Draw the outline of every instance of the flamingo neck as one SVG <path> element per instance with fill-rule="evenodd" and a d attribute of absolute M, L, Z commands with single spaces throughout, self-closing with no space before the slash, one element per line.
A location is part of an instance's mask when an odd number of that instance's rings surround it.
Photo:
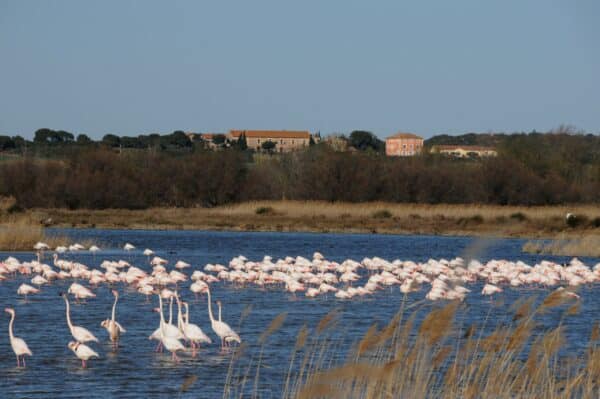
<path fill-rule="evenodd" d="M 218 305 L 218 320 L 221 321 L 221 311 L 222 307 L 220 303 Z"/>
<path fill-rule="evenodd" d="M 188 325 L 189 325 L 189 308 L 186 302 L 185 307 L 186 312 L 185 315 L 185 324 Z"/>
<path fill-rule="evenodd" d="M 15 316 L 15 314 L 13 313 L 11 313 L 11 319 L 9 323 L 9 331 L 10 341 L 13 341 L 14 337 L 13 332 L 13 324 Z"/>
<path fill-rule="evenodd" d="M 116 294 L 115 299 L 112 309 L 112 321 L 115 322 L 116 318 L 116 306 L 118 299 L 118 294 L 117 296 Z"/>
<path fill-rule="evenodd" d="M 163 303 L 162 298 L 159 293 L 159 306 L 160 320 L 160 324 L 161 334 L 164 335 L 164 324 L 165 324 L 163 312 Z"/>
<path fill-rule="evenodd" d="M 168 324 L 172 324 L 173 302 L 173 298 L 171 295 L 170 299 L 169 316 L 169 320 Z"/>
<path fill-rule="evenodd" d="M 70 305 L 68 299 L 65 294 L 64 298 L 66 303 L 66 316 L 68 325 L 71 330 L 73 329 L 73 327 L 70 316 Z"/>
<path fill-rule="evenodd" d="M 210 289 L 207 290 L 208 300 L 208 309 L 209 315 L 211 322 L 213 322 L 215 321 L 213 316 L 212 309 L 211 300 L 211 296 Z"/>
<path fill-rule="evenodd" d="M 180 329 L 183 325 L 183 321 L 181 303 L 179 297 L 176 297 L 177 301 L 178 311 L 178 326 Z"/>

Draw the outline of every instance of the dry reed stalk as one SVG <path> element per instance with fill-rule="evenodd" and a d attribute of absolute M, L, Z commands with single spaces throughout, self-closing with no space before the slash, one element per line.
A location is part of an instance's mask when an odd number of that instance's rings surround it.
<path fill-rule="evenodd" d="M 276 331 L 280 329 L 287 316 L 287 312 L 282 312 L 284 313 L 281 313 L 273 319 L 267 329 L 262 333 L 261 334 L 258 341 L 260 344 L 264 344 L 268 337 L 274 333 Z"/>
<path fill-rule="evenodd" d="M 337 317 L 339 313 L 337 309 L 333 309 L 322 318 L 317 325 L 316 329 L 314 330 L 318 333 L 316 334 L 320 334 L 323 332 L 327 329 L 332 327 L 335 322 Z"/>
<path fill-rule="evenodd" d="M 458 301 L 454 301 L 440 309 L 437 309 L 430 312 L 423 321 L 420 328 L 419 333 L 427 336 L 428 343 L 432 345 L 440 341 L 448 332 L 451 327 L 458 305 Z"/>

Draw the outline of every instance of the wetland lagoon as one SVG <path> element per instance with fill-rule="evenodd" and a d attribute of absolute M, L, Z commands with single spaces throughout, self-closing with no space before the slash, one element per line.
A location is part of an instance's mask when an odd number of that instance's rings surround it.
<path fill-rule="evenodd" d="M 212 340 L 212 344 L 202 344 L 195 357 L 188 346 L 178 353 L 179 361 L 173 360 L 169 351 L 155 352 L 156 342 L 148 338 L 159 327 L 158 294 L 142 295 L 134 282 L 119 281 L 91 284 L 85 273 L 40 284 L 38 293 L 26 297 L 17 295 L 19 285 L 30 282 L 39 273 L 26 273 L 28 263 L 36 260 L 36 252 L 0 252 L 5 269 L 0 287 L 3 308 L 15 308 L 14 335 L 24 339 L 34 355 L 27 357 L 27 367 L 17 367 L 8 334 L 9 314 L 3 312 L 0 345 L 1 397 L 181 398 L 250 397 L 597 397 L 600 359 L 596 346 L 600 331 L 595 323 L 600 313 L 595 267 L 600 259 L 528 254 L 521 252 L 525 240 L 401 235 L 78 229 L 49 229 L 46 234 L 67 237 L 73 242 L 95 243 L 101 251 L 66 251 L 56 258 L 85 265 L 89 271 L 108 273 L 107 264 L 123 261 L 115 274 L 123 278 L 132 265 L 151 276 L 153 256 L 164 258 L 166 272 L 171 272 L 178 260 L 191 265 L 178 270 L 187 280 L 155 287 L 155 293 L 167 288 L 189 303 L 189 316 Z M 65 301 L 58 295 L 68 292 L 74 281 L 88 288 L 97 296 L 80 300 L 70 295 L 72 323 L 89 329 L 100 341 L 87 344 L 100 356 L 89 360 L 86 369 L 66 344 L 73 340 L 65 318 Z M 222 303 L 222 318 L 239 334 L 242 342 L 223 347 L 211 327 L 206 294 L 190 292 L 194 270 L 216 277 L 218 281 L 206 278 L 216 318 L 216 300 Z M 125 329 L 115 350 L 100 323 L 110 317 L 114 299 L 111 289 L 120 292 L 115 316 Z M 308 289 L 319 289 L 319 282 L 297 274 L 319 275 L 316 265 L 337 278 L 329 284 L 337 290 L 307 297 Z M 521 285 L 511 284 L 506 267 L 526 273 L 546 270 L 554 280 L 525 279 Z M 429 300 L 433 287 L 445 284 L 445 293 L 460 285 L 468 290 L 462 298 Z M 415 279 L 403 293 L 408 274 L 416 271 L 430 281 Z M 58 272 L 50 250 L 40 260 Z M 490 296 L 481 293 L 488 283 L 502 290 Z M 246 277 L 267 264 L 267 277 Z M 6 272 L 11 256 L 18 264 L 16 272 Z M 374 281 L 373 291 L 355 293 Z M 233 278 L 235 271 L 245 272 L 246 278 Z M 339 291 L 354 293 L 348 297 L 336 295 Z M 177 304 L 171 313 L 176 325 Z M 144 249 L 152 249 L 152 257 L 143 254 Z M 136 248 L 123 250 L 126 242 Z M 168 301 L 163 314 L 169 318 Z"/>

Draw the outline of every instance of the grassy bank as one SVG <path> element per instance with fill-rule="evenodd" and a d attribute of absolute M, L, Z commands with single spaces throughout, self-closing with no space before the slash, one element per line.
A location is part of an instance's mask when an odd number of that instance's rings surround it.
<path fill-rule="evenodd" d="M 592 205 L 528 207 L 476 205 L 439 205 L 372 203 L 334 203 L 314 201 L 259 201 L 212 208 L 154 208 L 143 210 L 125 210 L 119 209 L 93 210 L 39 209 L 26 211 L 29 218 L 55 227 L 169 229 L 200 229 L 246 231 L 281 231 L 324 232 L 441 234 L 448 235 L 484 235 L 510 237 L 553 238 L 559 234 L 565 236 L 600 235 L 600 207 Z M 568 212 L 578 215 L 578 224 L 573 226 L 566 223 L 565 216 Z"/>

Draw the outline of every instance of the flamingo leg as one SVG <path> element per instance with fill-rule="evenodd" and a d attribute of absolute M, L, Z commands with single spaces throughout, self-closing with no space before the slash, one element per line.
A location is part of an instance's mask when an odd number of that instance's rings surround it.
<path fill-rule="evenodd" d="M 23 364 L 23 367 L 26 367 L 26 360 L 24 359 L 26 359 L 24 355 L 22 360 Z"/>
<path fill-rule="evenodd" d="M 20 367 L 20 362 L 18 354 L 16 357 L 17 363 L 17 367 Z"/>
<path fill-rule="evenodd" d="M 85 360 L 82 359 L 82 368 L 86 368 L 86 364 Z"/>

